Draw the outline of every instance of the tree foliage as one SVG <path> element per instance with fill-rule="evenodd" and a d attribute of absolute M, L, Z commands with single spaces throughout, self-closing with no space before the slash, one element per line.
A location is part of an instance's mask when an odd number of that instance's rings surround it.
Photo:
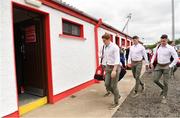
<path fill-rule="evenodd" d="M 151 45 L 146 45 L 147 48 L 151 49 L 155 48 L 158 42 L 155 43 Z M 176 45 L 180 44 L 180 38 L 178 39 L 176 39 L 175 42 Z"/>
<path fill-rule="evenodd" d="M 175 43 L 176 45 L 180 44 L 180 38 L 176 40 L 175 39 Z"/>

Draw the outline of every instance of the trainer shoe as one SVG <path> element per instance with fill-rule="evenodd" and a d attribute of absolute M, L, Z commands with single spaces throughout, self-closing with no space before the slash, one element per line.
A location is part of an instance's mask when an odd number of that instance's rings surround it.
<path fill-rule="evenodd" d="M 111 92 L 107 92 L 104 96 L 105 97 L 112 95 L 111 94 Z"/>
<path fill-rule="evenodd" d="M 164 95 L 163 94 L 163 91 L 161 91 L 160 96 Z"/>
<path fill-rule="evenodd" d="M 137 97 L 139 94 L 136 92 L 134 92 L 132 96 L 133 97 Z"/>
<path fill-rule="evenodd" d="M 163 96 L 161 102 L 161 103 L 166 104 L 167 102 L 166 98 L 167 97 Z"/>
<path fill-rule="evenodd" d="M 115 103 L 117 104 L 112 104 L 109 108 L 110 110 L 115 108 L 118 107 L 119 103 Z"/>
<path fill-rule="evenodd" d="M 141 92 L 145 92 L 145 82 L 142 86 L 142 88 Z"/>

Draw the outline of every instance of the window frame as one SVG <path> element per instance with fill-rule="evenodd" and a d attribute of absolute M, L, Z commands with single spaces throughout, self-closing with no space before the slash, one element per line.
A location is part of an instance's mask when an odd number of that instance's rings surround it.
<path fill-rule="evenodd" d="M 82 24 L 78 23 L 68 19 L 64 18 L 62 18 L 62 34 L 59 35 L 61 36 L 70 38 L 81 39 L 85 39 L 84 36 L 84 28 Z M 71 34 L 64 33 L 64 24 L 63 26 L 64 22 L 66 22 L 73 25 L 78 26 L 80 29 L 80 36 L 75 35 Z"/>
<path fill-rule="evenodd" d="M 121 38 L 121 46 L 126 46 L 126 39 L 125 38 Z"/>

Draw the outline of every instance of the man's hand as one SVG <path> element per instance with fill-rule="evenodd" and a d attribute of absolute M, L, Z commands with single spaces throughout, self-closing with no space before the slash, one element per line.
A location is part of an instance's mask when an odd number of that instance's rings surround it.
<path fill-rule="evenodd" d="M 126 65 L 130 68 L 133 66 L 130 64 Z"/>
<path fill-rule="evenodd" d="M 116 76 L 116 71 L 114 69 L 111 73 L 111 77 L 113 80 Z"/>
<path fill-rule="evenodd" d="M 173 68 L 173 66 L 171 65 L 169 65 L 169 68 Z"/>
<path fill-rule="evenodd" d="M 154 66 L 151 62 L 150 67 L 152 69 L 154 69 Z"/>
<path fill-rule="evenodd" d="M 146 65 L 145 67 L 147 72 L 149 69 L 149 65 Z"/>

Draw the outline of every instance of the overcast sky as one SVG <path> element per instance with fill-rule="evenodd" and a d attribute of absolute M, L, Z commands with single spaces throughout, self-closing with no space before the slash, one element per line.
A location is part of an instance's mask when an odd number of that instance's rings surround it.
<path fill-rule="evenodd" d="M 102 18 L 103 22 L 107 23 L 121 31 L 123 28 L 127 20 L 126 16 L 130 13 L 132 13 L 132 17 L 130 21 L 128 27 L 128 31 L 126 28 L 125 33 L 129 33 L 130 36 L 137 35 L 142 38 L 140 39 L 142 40 L 146 40 L 146 42 L 150 42 L 150 43 L 158 41 L 161 34 L 168 34 L 170 39 L 171 39 L 171 33 L 172 29 L 171 20 L 171 0 L 62 0 L 69 4 L 90 15 L 98 19 Z M 174 0 L 175 4 L 175 26 L 176 24 L 175 31 L 176 33 L 175 38 L 180 38 L 180 0 Z"/>

